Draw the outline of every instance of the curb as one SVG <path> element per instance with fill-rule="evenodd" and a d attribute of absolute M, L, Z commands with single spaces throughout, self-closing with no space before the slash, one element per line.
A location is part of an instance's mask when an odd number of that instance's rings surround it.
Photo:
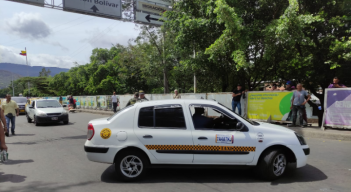
<path fill-rule="evenodd" d="M 324 131 L 323 131 L 319 128 L 294 128 L 283 126 L 298 133 L 299 134 L 307 138 L 312 138 L 327 139 L 336 140 L 351 141 L 351 131 L 343 130 L 338 130 L 328 129 Z M 105 115 L 110 116 L 114 114 L 112 111 L 86 110 L 76 109 L 76 112 L 85 113 L 89 113 L 101 115 Z"/>
<path fill-rule="evenodd" d="M 336 140 L 351 141 L 351 131 L 343 130 L 326 130 L 324 131 L 316 129 L 317 130 L 311 130 L 304 128 L 288 128 L 307 138 L 312 138 L 327 139 Z"/>

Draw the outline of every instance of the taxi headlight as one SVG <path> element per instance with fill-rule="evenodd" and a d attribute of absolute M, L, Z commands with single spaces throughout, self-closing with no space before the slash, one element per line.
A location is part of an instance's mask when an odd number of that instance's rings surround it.
<path fill-rule="evenodd" d="M 295 132 L 295 134 L 301 145 L 307 145 L 307 144 L 304 138 L 300 135 Z"/>
<path fill-rule="evenodd" d="M 36 115 L 39 116 L 44 117 L 42 116 L 46 116 L 48 115 L 44 112 L 40 111 L 39 112 L 38 111 Z"/>

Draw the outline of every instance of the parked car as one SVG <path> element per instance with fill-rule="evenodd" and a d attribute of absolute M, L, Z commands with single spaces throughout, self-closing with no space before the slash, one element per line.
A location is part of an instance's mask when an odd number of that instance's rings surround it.
<path fill-rule="evenodd" d="M 31 101 L 30 105 L 27 105 L 26 110 L 26 114 L 28 122 L 29 123 L 31 123 L 33 119 L 34 121 L 36 126 L 37 126 L 43 123 L 54 123 L 61 122 L 61 120 L 64 124 L 68 124 L 69 120 L 69 118 L 68 111 L 64 109 L 60 103 L 56 100 L 54 100 L 36 99 L 38 100 L 31 100 Z"/>
<path fill-rule="evenodd" d="M 111 117 L 93 120 L 89 122 L 88 127 L 87 141 L 85 143 L 85 150 L 87 157 L 90 161 L 114 164 L 117 175 L 120 179 L 130 181 L 139 179 L 146 174 L 146 169 L 160 165 L 177 166 L 181 165 L 185 166 L 214 165 L 233 166 L 238 165 L 255 166 L 255 173 L 264 179 L 271 180 L 279 178 L 285 173 L 288 163 L 292 163 L 298 168 L 305 166 L 310 150 L 303 137 L 293 131 L 281 126 L 265 123 L 260 123 L 246 119 L 235 113 L 218 102 L 205 100 L 163 100 L 138 103 L 123 109 Z"/>

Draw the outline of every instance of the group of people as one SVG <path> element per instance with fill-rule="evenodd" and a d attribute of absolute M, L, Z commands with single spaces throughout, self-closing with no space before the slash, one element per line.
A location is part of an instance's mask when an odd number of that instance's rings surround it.
<path fill-rule="evenodd" d="M 297 116 L 297 112 L 299 112 L 299 118 L 300 126 L 304 128 L 303 120 L 307 123 L 307 119 L 306 108 L 305 106 L 307 102 L 311 99 L 311 95 L 308 94 L 303 88 L 302 84 L 298 83 L 295 87 L 292 81 L 287 81 L 285 87 L 277 88 L 277 84 L 273 84 L 272 87 L 271 91 L 293 91 L 293 95 L 291 99 L 291 107 L 290 107 L 292 114 L 292 124 L 288 125 L 291 127 L 295 127 L 296 125 Z M 238 84 L 236 89 L 233 90 L 232 95 L 232 107 L 233 111 L 235 111 L 237 107 L 239 115 L 241 115 L 241 105 L 240 101 L 242 97 L 245 99 L 245 92 L 247 92 L 247 90 L 243 90 L 241 85 L 239 84 Z M 338 77 L 334 77 L 333 79 L 333 83 L 332 83 L 327 87 L 330 88 L 346 88 L 345 84 L 340 83 L 340 79 Z"/>

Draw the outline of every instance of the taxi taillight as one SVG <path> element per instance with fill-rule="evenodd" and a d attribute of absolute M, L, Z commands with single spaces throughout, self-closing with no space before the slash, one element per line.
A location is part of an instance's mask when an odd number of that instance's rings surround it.
<path fill-rule="evenodd" d="M 93 138 L 95 132 L 94 129 L 93 125 L 90 123 L 88 125 L 87 139 L 90 140 Z"/>

